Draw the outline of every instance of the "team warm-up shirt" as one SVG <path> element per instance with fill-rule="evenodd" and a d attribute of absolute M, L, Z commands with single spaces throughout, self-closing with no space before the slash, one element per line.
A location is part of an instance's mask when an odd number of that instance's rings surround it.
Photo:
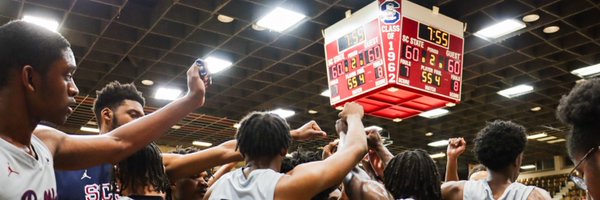
<path fill-rule="evenodd" d="M 31 145 L 37 156 L 37 159 L 27 153 L 23 150 L 0 138 L 0 199 L 21 200 L 53 200 L 57 199 L 57 195 L 55 178 L 53 164 L 53 158 L 50 152 L 43 142 L 34 135 L 31 136 Z"/>
<path fill-rule="evenodd" d="M 55 174 L 56 178 L 58 195 L 58 200 L 112 200 L 114 195 L 111 185 L 112 164 L 105 164 L 82 170 L 56 170 Z"/>

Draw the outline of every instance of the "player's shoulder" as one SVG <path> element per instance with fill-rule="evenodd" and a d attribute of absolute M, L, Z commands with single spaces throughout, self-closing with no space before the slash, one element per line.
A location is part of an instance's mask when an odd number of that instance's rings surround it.
<path fill-rule="evenodd" d="M 547 200 L 551 199 L 551 197 L 549 193 L 545 190 L 541 188 L 537 187 L 535 187 L 530 194 L 528 198 L 530 200 Z"/>

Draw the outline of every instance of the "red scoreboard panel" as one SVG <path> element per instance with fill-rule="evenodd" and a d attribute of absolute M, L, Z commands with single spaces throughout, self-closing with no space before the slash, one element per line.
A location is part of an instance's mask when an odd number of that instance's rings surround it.
<path fill-rule="evenodd" d="M 350 101 L 356 101 L 362 105 L 368 114 L 391 119 L 412 117 L 422 112 L 460 102 L 462 79 L 463 50 L 464 44 L 462 23 L 405 0 L 380 0 L 372 3 L 345 19 L 324 30 L 326 61 L 331 104 L 336 107 Z"/>

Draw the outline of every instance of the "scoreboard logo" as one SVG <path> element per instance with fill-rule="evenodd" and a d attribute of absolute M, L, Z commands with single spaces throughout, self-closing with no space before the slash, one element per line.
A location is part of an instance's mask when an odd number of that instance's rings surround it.
<path fill-rule="evenodd" d="M 386 1 L 381 3 L 380 6 L 380 11 L 382 12 L 381 16 L 381 20 L 386 24 L 396 24 L 400 19 L 400 13 L 396 10 L 400 8 L 400 4 L 394 0 L 388 0 Z"/>

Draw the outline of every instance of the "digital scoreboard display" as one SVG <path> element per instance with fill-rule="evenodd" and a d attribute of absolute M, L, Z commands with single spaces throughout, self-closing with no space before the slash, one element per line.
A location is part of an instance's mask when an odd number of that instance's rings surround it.
<path fill-rule="evenodd" d="M 463 23 L 436 13 L 406 0 L 377 0 L 343 20 L 324 30 L 326 65 L 331 105 L 340 106 L 349 101 L 356 101 L 365 107 L 365 113 L 388 118 L 397 117 L 405 118 L 432 109 L 460 102 L 462 81 L 464 43 L 463 36 Z"/>
<path fill-rule="evenodd" d="M 404 74 L 399 75 L 398 83 L 421 90 L 452 99 L 460 100 L 460 95 L 462 76 L 463 39 L 439 29 L 416 21 L 412 19 L 405 17 L 402 22 L 403 23 L 400 62 L 400 67 L 406 69 Z"/>

